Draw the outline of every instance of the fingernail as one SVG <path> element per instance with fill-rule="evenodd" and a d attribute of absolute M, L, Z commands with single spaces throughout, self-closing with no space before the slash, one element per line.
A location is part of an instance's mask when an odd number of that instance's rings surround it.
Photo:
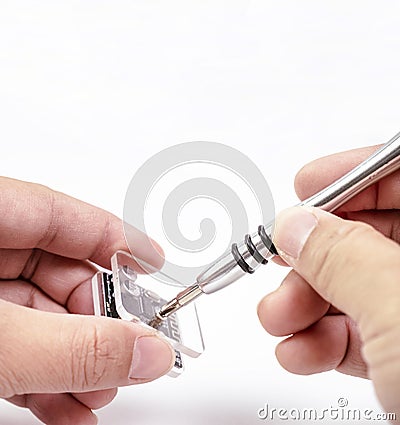
<path fill-rule="evenodd" d="M 169 371 L 173 364 L 174 360 L 173 348 L 165 341 L 158 337 L 153 335 L 148 336 L 141 336 L 137 338 L 134 345 L 133 356 L 129 377 L 133 379 L 155 379 L 163 375 Z"/>
<path fill-rule="evenodd" d="M 294 207 L 283 211 L 276 217 L 273 241 L 277 248 L 284 258 L 289 256 L 293 259 L 298 259 L 305 243 L 316 226 L 318 222 L 317 218 L 310 210 L 303 207 Z"/>

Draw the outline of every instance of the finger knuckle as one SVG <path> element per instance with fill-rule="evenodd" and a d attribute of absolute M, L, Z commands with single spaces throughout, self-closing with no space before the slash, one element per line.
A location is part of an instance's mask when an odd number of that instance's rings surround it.
<path fill-rule="evenodd" d="M 395 221 L 392 226 L 390 237 L 395 241 L 399 242 L 400 244 L 400 221 Z"/>
<path fill-rule="evenodd" d="M 358 275 L 363 268 L 363 264 L 358 264 L 359 260 L 357 256 L 350 255 L 357 247 L 355 241 L 362 241 L 366 240 L 367 236 L 373 232 L 373 228 L 365 223 L 348 222 L 340 228 L 335 230 L 335 233 L 327 235 L 325 242 L 325 246 L 316 253 L 317 263 L 313 273 L 313 279 L 319 286 L 324 288 L 328 296 L 332 296 L 338 281 L 346 279 L 346 275 L 353 274 Z"/>
<path fill-rule="evenodd" d="M 12 361 L 15 355 L 16 347 L 11 343 L 7 344 L 0 344 L 0 398 L 8 398 L 18 393 L 19 392 L 18 383 L 22 381 L 16 376 L 15 369 Z M 13 318 L 8 305 L 4 301 L 0 300 L 0 331 L 4 340 L 12 341 L 12 337 L 9 334 L 9 324 L 13 322 Z"/>
<path fill-rule="evenodd" d="M 7 371 L 2 368 L 0 371 L 0 398 L 9 398 L 13 396 L 18 393 L 18 391 L 15 385 L 18 381 L 16 376 L 15 375 L 13 379 L 13 373 L 9 371 Z"/>
<path fill-rule="evenodd" d="M 112 340 L 104 328 L 97 323 L 86 326 L 83 331 L 79 331 L 74 339 L 75 354 L 73 358 L 72 372 L 73 370 L 72 386 L 82 389 L 96 388 L 99 384 L 108 369 L 112 369 L 117 359 L 114 353 Z"/>
<path fill-rule="evenodd" d="M 371 371 L 372 375 L 376 377 L 377 375 L 382 374 L 387 376 L 391 375 L 395 378 L 396 374 L 392 374 L 394 369 L 399 362 L 400 348 L 394 341 L 398 341 L 400 337 L 400 319 L 399 318 L 388 321 L 384 320 L 376 326 L 373 329 L 365 339 L 364 345 L 362 351 Z M 398 379 L 396 379 L 396 386 L 398 383 Z"/>

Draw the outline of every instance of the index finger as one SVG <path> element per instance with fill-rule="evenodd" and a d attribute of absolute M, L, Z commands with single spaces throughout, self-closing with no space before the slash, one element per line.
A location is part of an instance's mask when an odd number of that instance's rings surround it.
<path fill-rule="evenodd" d="M 381 147 L 380 145 L 355 149 L 323 157 L 311 162 L 303 167 L 296 176 L 295 181 L 295 189 L 301 201 L 316 193 L 341 177 L 363 161 L 370 155 Z M 363 191 L 355 197 L 344 204 L 335 212 L 341 212 L 356 211 L 378 209 L 396 209 L 400 208 L 400 169 Z"/>
<path fill-rule="evenodd" d="M 122 221 L 112 214 L 101 209 L 41 185 L 0 177 L 0 248 L 15 249 L 28 249 L 39 248 L 45 251 L 65 257 L 83 260 L 87 259 L 101 266 L 109 268 L 110 264 L 110 258 L 114 252 L 121 249 L 129 251 L 124 236 Z M 132 245 L 136 247 L 134 255 L 144 261 L 156 267 L 161 267 L 163 260 L 161 248 L 145 234 L 137 229 L 133 229 L 131 233 L 133 238 Z"/>

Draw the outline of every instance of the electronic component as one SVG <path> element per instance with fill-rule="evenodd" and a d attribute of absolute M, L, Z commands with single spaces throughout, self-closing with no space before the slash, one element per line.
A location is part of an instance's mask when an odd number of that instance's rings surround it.
<path fill-rule="evenodd" d="M 93 297 L 95 314 L 113 318 L 127 320 L 139 323 L 148 328 L 154 329 L 166 338 L 174 348 L 176 356 L 174 366 L 168 375 L 177 377 L 183 370 L 183 364 L 182 353 L 194 357 L 200 355 L 204 348 L 202 336 L 195 306 L 192 310 L 183 314 L 179 313 L 171 315 L 168 319 L 156 324 L 151 322 L 168 298 L 160 296 L 153 288 L 158 283 L 159 289 L 166 294 L 171 289 L 153 280 L 148 284 L 139 285 L 137 281 L 137 275 L 134 270 L 135 261 L 131 255 L 119 250 L 112 258 L 112 273 L 99 272 L 92 278 Z"/>

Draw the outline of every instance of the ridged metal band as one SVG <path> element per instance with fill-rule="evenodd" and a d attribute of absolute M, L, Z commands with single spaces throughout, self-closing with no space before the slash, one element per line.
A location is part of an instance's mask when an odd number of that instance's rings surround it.
<path fill-rule="evenodd" d="M 279 255 L 272 241 L 265 231 L 265 227 L 262 225 L 261 224 L 258 228 L 258 233 L 261 239 L 265 246 L 271 253 L 275 255 Z"/>
<path fill-rule="evenodd" d="M 238 249 L 237 243 L 233 243 L 231 249 L 232 254 L 235 260 L 244 272 L 251 274 L 254 273 L 255 269 L 251 268 L 246 262 L 240 253 Z"/>
<path fill-rule="evenodd" d="M 263 257 L 257 249 L 252 240 L 249 234 L 245 234 L 245 243 L 249 252 L 258 263 L 263 264 L 267 264 L 268 260 Z"/>

